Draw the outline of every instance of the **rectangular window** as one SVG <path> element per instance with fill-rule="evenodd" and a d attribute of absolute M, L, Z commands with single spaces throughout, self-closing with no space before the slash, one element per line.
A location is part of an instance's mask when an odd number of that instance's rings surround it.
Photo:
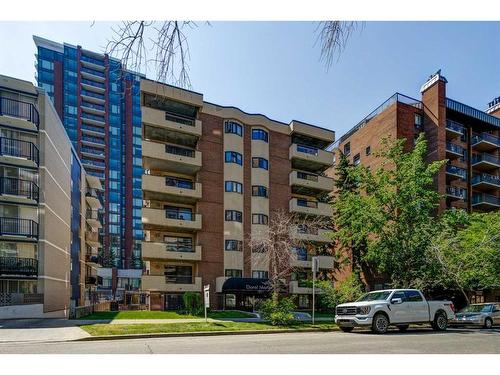
<path fill-rule="evenodd" d="M 297 206 L 313 208 L 317 208 L 318 206 L 318 202 L 309 200 L 302 198 L 297 198 Z"/>
<path fill-rule="evenodd" d="M 242 276 L 242 270 L 238 269 L 226 269 L 225 272 L 225 277 L 234 277 L 241 278 Z"/>
<path fill-rule="evenodd" d="M 242 125 L 237 123 L 233 121 L 226 121 L 225 124 L 225 133 L 231 134 L 235 134 L 241 136 L 242 136 Z"/>
<path fill-rule="evenodd" d="M 371 146 L 367 146 L 369 147 L 366 147 L 365 152 L 366 156 L 371 155 Z"/>
<path fill-rule="evenodd" d="M 263 214 L 252 214 L 252 224 L 267 225 L 268 223 L 268 216 Z"/>
<path fill-rule="evenodd" d="M 298 297 L 298 307 L 301 308 L 309 308 L 309 295 L 305 294 L 300 294 Z"/>
<path fill-rule="evenodd" d="M 415 113 L 414 118 L 414 124 L 415 128 L 420 129 L 422 128 L 423 124 L 422 119 L 422 115 Z"/>
<path fill-rule="evenodd" d="M 170 219 L 181 220 L 193 221 L 194 219 L 194 215 L 191 208 L 178 207 L 172 206 L 165 206 L 166 214 L 166 218 Z"/>
<path fill-rule="evenodd" d="M 345 156 L 349 156 L 351 151 L 350 148 L 350 142 L 349 142 L 345 144 L 344 147 L 344 154 Z"/>
<path fill-rule="evenodd" d="M 242 156 L 240 153 L 232 151 L 226 151 L 225 154 L 225 162 L 228 163 L 235 163 L 239 165 L 242 165 Z"/>
<path fill-rule="evenodd" d="M 265 131 L 261 129 L 252 129 L 252 140 L 261 140 L 267 142 L 268 142 L 268 133 Z"/>
<path fill-rule="evenodd" d="M 353 157 L 353 165 L 356 166 L 360 164 L 360 155 L 359 153 L 357 154 Z"/>
<path fill-rule="evenodd" d="M 235 192 L 241 194 L 242 194 L 242 184 L 238 182 L 234 181 L 225 181 L 225 191 L 228 192 Z"/>
<path fill-rule="evenodd" d="M 242 212 L 234 210 L 225 210 L 225 221 L 231 221 L 242 222 Z"/>
<path fill-rule="evenodd" d="M 166 176 L 165 179 L 166 186 L 171 186 L 186 189 L 194 189 L 194 185 L 193 181 L 187 179 L 183 179 L 175 177 L 170 176 Z"/>
<path fill-rule="evenodd" d="M 166 283 L 183 284 L 193 284 L 194 280 L 193 281 L 192 266 L 177 266 L 167 265 L 165 267 L 165 271 Z"/>
<path fill-rule="evenodd" d="M 268 277 L 268 271 L 252 271 L 252 278 L 267 279 Z"/>
<path fill-rule="evenodd" d="M 225 251 L 242 251 L 243 243 L 242 241 L 236 240 L 225 240 Z"/>
<path fill-rule="evenodd" d="M 253 186 L 252 187 L 252 196 L 258 196 L 267 198 L 268 196 L 268 192 L 266 187 L 265 186 L 255 185 Z"/>
<path fill-rule="evenodd" d="M 268 160 L 258 157 L 253 157 L 252 160 L 252 167 L 255 168 L 261 168 L 267 170 L 268 170 Z"/>
<path fill-rule="evenodd" d="M 166 245 L 166 250 L 174 252 L 194 252 L 193 239 L 190 237 L 180 237 L 168 236 L 164 236 L 164 242 Z"/>

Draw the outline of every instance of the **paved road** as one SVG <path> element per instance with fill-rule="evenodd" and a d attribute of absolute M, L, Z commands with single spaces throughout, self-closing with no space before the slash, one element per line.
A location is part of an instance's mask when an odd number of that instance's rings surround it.
<path fill-rule="evenodd" d="M 140 339 L 102 341 L 33 343 L 0 343 L 0 353 L 45 353 L 88 354 L 99 353 L 120 354 L 188 353 L 192 354 L 213 353 L 233 353 L 237 354 L 258 353 L 266 354 L 275 353 L 326 353 L 330 354 L 345 353 L 458 353 L 462 354 L 475 353 L 500 353 L 500 328 L 489 330 L 463 329 L 451 329 L 443 333 L 436 333 L 429 329 L 411 329 L 407 333 L 391 332 L 385 335 L 374 335 L 365 330 L 352 333 L 333 332 L 321 333 L 302 333 L 280 334 L 225 336 Z"/>

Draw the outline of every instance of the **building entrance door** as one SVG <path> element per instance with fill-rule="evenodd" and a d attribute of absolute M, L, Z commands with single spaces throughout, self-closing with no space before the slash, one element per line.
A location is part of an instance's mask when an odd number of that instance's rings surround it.
<path fill-rule="evenodd" d="M 178 310 L 182 309 L 183 305 L 182 296 L 181 294 L 167 294 L 165 300 L 165 310 Z"/>

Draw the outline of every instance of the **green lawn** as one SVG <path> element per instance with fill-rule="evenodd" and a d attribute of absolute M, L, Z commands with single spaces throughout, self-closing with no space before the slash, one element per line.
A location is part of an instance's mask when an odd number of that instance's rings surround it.
<path fill-rule="evenodd" d="M 185 314 L 180 314 L 179 312 L 171 311 L 108 311 L 106 312 L 96 312 L 90 315 L 80 318 L 82 320 L 102 320 L 125 319 L 195 319 L 205 317 L 202 315 L 196 316 Z M 253 317 L 253 315 L 238 311 L 216 311 L 208 313 L 208 317 L 215 319 L 228 318 L 242 318 Z"/>
<path fill-rule="evenodd" d="M 142 324 L 120 325 L 100 324 L 81 326 L 81 328 L 93 336 L 125 335 L 136 334 L 182 333 L 199 332 L 229 331 L 262 330 L 273 330 L 294 329 L 299 331 L 306 329 L 333 329 L 337 326 L 331 323 L 319 323 L 314 326 L 308 323 L 296 323 L 292 325 L 284 327 L 276 327 L 266 323 L 252 323 L 230 322 L 219 322 L 207 323 L 202 322 L 198 323 L 182 323 L 160 324 Z"/>

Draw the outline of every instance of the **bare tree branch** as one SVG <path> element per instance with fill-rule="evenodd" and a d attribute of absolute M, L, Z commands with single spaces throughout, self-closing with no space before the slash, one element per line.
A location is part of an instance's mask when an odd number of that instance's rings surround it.
<path fill-rule="evenodd" d="M 317 41 L 319 41 L 321 45 L 321 53 L 320 60 L 324 62 L 327 70 L 330 68 L 334 60 L 335 56 L 337 56 L 337 60 L 345 49 L 349 38 L 355 30 L 359 27 L 359 23 L 355 21 L 323 21 L 318 24 L 316 31 L 318 33 L 318 37 Z"/>

